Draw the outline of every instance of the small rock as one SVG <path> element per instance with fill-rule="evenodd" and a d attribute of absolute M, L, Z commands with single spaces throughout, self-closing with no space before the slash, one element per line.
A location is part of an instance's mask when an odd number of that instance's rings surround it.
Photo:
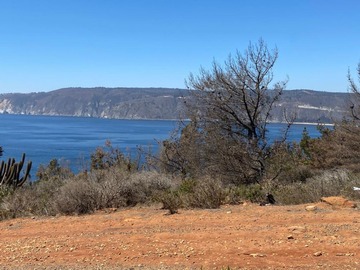
<path fill-rule="evenodd" d="M 354 256 L 354 253 L 337 253 L 336 256 Z"/>
<path fill-rule="evenodd" d="M 225 213 L 230 214 L 232 213 L 232 211 L 228 211 Z"/>
<path fill-rule="evenodd" d="M 307 211 L 313 211 L 317 210 L 317 206 L 313 205 L 308 205 L 310 206 L 306 206 L 305 209 Z"/>
<path fill-rule="evenodd" d="M 256 257 L 266 257 L 266 255 L 258 253 L 251 253 L 253 254 L 248 254 L 251 256 L 255 258 Z"/>
<path fill-rule="evenodd" d="M 313 254 L 313 255 L 317 257 L 322 256 L 322 252 L 320 251 L 316 252 Z"/>
<path fill-rule="evenodd" d="M 289 235 L 288 234 L 287 239 L 293 239 L 295 238 L 291 235 Z"/>
<path fill-rule="evenodd" d="M 349 208 L 356 208 L 357 205 L 353 202 L 346 199 L 342 197 L 338 197 L 334 196 L 335 197 L 323 197 L 322 196 L 321 201 L 326 203 L 334 207 Z"/>
<path fill-rule="evenodd" d="M 306 228 L 301 226 L 290 226 L 292 227 L 288 227 L 288 230 L 294 233 L 302 233 L 306 232 Z"/>

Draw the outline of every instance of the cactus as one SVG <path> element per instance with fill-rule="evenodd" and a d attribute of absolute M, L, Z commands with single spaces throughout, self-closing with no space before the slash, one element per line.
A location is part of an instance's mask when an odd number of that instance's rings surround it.
<path fill-rule="evenodd" d="M 30 171 L 32 166 L 32 162 L 30 160 L 28 163 L 23 176 L 21 177 L 20 178 L 20 174 L 23 168 L 25 160 L 25 153 L 24 155 L 23 153 L 22 158 L 19 162 L 15 162 L 15 158 L 9 158 L 7 162 L 1 161 L 0 166 L 0 187 L 3 186 L 11 187 L 15 188 L 20 187 L 24 184 L 29 176 Z"/>

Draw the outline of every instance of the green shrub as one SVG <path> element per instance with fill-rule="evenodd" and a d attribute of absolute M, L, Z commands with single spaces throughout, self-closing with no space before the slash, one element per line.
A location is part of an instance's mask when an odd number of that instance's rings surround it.
<path fill-rule="evenodd" d="M 183 202 L 180 196 L 179 192 L 173 190 L 169 190 L 167 191 L 161 192 L 157 197 L 157 201 L 161 202 L 163 206 L 162 208 L 168 210 L 169 210 L 169 214 L 173 214 L 177 213 L 179 208 L 182 207 L 183 203 Z"/>
<path fill-rule="evenodd" d="M 194 193 L 195 192 L 195 188 L 197 184 L 197 181 L 193 179 L 183 179 L 177 189 L 179 193 L 184 194 L 190 193 Z"/>
<path fill-rule="evenodd" d="M 158 194 L 157 200 L 163 204 L 163 209 L 167 209 L 171 214 L 177 212 L 178 208 L 182 207 L 191 208 L 197 208 L 210 209 L 219 208 L 226 198 L 226 194 L 221 182 L 219 180 L 208 177 L 205 177 L 197 180 L 191 179 L 183 179 L 174 189 L 174 187 Z"/>
<path fill-rule="evenodd" d="M 258 184 L 252 184 L 250 185 L 246 185 L 234 186 L 230 187 L 228 191 L 227 196 L 228 203 L 235 204 L 239 203 L 243 201 L 249 201 L 253 203 L 259 203 L 264 201 L 265 197 L 265 193 L 262 189 L 262 187 Z"/>

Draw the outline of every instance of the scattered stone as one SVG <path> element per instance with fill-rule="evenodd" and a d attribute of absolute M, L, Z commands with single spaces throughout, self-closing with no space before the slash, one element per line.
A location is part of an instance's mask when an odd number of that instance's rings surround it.
<path fill-rule="evenodd" d="M 336 256 L 354 256 L 354 253 L 337 253 Z"/>
<path fill-rule="evenodd" d="M 288 227 L 289 231 L 296 233 L 302 233 L 306 232 L 306 228 L 301 226 L 290 226 L 292 227 Z"/>
<path fill-rule="evenodd" d="M 295 238 L 291 235 L 289 235 L 288 234 L 287 239 L 293 239 Z"/>
<path fill-rule="evenodd" d="M 225 213 L 230 214 L 232 213 L 232 211 L 228 211 Z"/>
<path fill-rule="evenodd" d="M 306 206 L 305 209 L 307 211 L 313 211 L 317 210 L 317 206 L 313 205 L 308 205 L 310 206 Z"/>
<path fill-rule="evenodd" d="M 356 208 L 357 204 L 353 202 L 346 199 L 342 197 L 338 197 L 334 196 L 335 197 L 325 197 L 321 198 L 321 201 L 326 203 L 334 207 L 349 208 Z"/>
<path fill-rule="evenodd" d="M 319 252 L 315 252 L 313 255 L 317 257 L 322 256 L 323 255 L 321 251 L 317 251 Z"/>
<path fill-rule="evenodd" d="M 266 257 L 266 255 L 264 254 L 256 253 L 253 253 L 249 254 L 249 255 L 255 258 L 256 257 Z"/>

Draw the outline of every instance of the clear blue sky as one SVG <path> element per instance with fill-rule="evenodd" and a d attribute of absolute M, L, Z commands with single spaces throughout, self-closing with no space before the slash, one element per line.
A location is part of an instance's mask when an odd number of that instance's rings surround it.
<path fill-rule="evenodd" d="M 209 67 L 214 59 L 221 63 L 232 53 L 246 49 L 249 41 L 256 42 L 261 36 L 270 47 L 278 46 L 279 58 L 274 70 L 277 81 L 289 76 L 288 89 L 302 88 L 318 90 L 343 92 L 347 90 L 347 71 L 349 67 L 354 75 L 360 58 L 360 0 L 198 0 L 0 0 L 0 93 L 11 92 L 29 92 L 48 91 L 66 87 L 92 87 L 96 86 L 115 87 L 169 87 L 184 88 L 184 81 L 191 71 L 196 74 L 200 66 Z"/>

